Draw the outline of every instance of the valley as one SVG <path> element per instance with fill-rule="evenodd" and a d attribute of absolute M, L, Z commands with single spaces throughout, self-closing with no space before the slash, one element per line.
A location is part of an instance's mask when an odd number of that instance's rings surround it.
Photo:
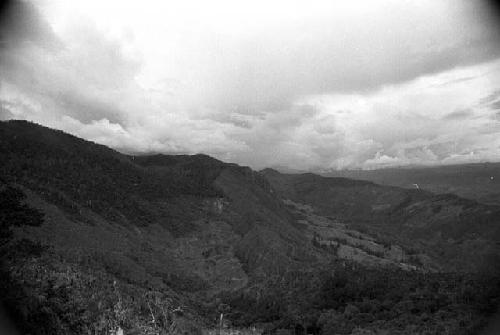
<path fill-rule="evenodd" d="M 312 174 L 284 174 L 269 169 L 258 172 L 246 167 L 225 163 L 205 155 L 127 155 L 55 130 L 24 121 L 0 122 L 0 224 L 1 292 L 4 304 L 21 333 L 54 334 L 107 334 L 121 331 L 125 334 L 210 334 L 214 333 L 271 334 L 444 334 L 473 334 L 497 308 L 499 293 L 498 254 L 500 208 L 451 195 L 438 195 L 422 190 L 413 190 L 342 178 L 328 178 Z"/>
<path fill-rule="evenodd" d="M 406 262 L 411 261 L 410 256 L 399 246 L 394 244 L 384 245 L 371 236 L 348 228 L 347 225 L 320 215 L 315 214 L 310 206 L 295 203 L 290 200 L 284 200 L 285 204 L 293 208 L 293 212 L 300 217 L 303 217 L 297 221 L 306 227 L 306 231 L 305 236 L 314 244 L 330 252 L 336 257 L 361 264 L 365 266 L 380 267 L 397 267 L 408 271 L 413 270 L 417 270 L 417 266 Z M 422 267 L 418 270 L 424 271 L 428 269 Z"/>

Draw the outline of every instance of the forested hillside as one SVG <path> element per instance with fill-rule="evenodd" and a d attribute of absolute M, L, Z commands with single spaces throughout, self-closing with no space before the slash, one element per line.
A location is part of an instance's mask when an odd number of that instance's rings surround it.
<path fill-rule="evenodd" d="M 452 271 L 475 271 L 483 267 L 490 268 L 492 259 L 498 260 L 499 251 L 497 243 L 500 239 L 500 206 L 486 205 L 450 194 L 436 195 L 427 191 L 383 186 L 366 181 L 357 181 L 344 178 L 326 177 L 310 174 L 286 175 L 270 169 L 262 171 L 282 198 L 312 206 L 320 215 L 332 217 L 349 224 L 352 229 L 378 236 L 383 240 L 396 242 L 414 251 L 424 253 L 439 263 L 441 270 Z"/>
<path fill-rule="evenodd" d="M 284 175 L 268 170 L 261 173 L 203 155 L 167 155 L 130 156 L 67 134 L 24 121 L 0 122 L 0 238 L 1 276 L 0 295 L 21 333 L 42 334 L 106 334 L 120 330 L 127 334 L 197 334 L 234 329 L 249 333 L 378 334 L 469 334 L 476 330 L 498 305 L 498 285 L 494 247 L 498 241 L 498 208 L 462 199 L 344 179 L 327 179 L 313 175 Z"/>

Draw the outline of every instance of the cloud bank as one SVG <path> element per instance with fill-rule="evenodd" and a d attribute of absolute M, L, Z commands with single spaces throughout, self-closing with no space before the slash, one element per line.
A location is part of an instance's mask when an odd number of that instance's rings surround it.
<path fill-rule="evenodd" d="M 500 46 L 497 27 L 487 3 L 453 0 L 408 2 L 404 1 L 353 1 L 349 3 L 290 1 L 263 2 L 214 1 L 209 4 L 199 1 L 138 3 L 123 1 L 69 3 L 55 0 L 42 0 L 37 2 L 17 1 L 3 12 L 0 52 L 0 118 L 32 120 L 126 152 L 205 153 L 221 159 L 260 168 L 268 166 L 282 166 L 299 169 L 373 168 L 414 164 L 430 165 L 500 160 Z"/>

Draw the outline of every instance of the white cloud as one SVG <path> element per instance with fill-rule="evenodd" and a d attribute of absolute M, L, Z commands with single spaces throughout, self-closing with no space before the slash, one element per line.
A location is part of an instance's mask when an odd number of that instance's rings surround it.
<path fill-rule="evenodd" d="M 201 152 L 258 168 L 277 165 L 303 169 L 320 168 L 372 167 L 423 163 L 437 164 L 460 160 L 498 158 L 498 142 L 492 138 L 499 133 L 499 64 L 500 48 L 496 40 L 497 27 L 487 20 L 482 6 L 459 0 L 405 2 L 388 0 L 362 2 L 302 1 L 251 2 L 225 1 L 168 1 L 141 3 L 133 1 L 94 1 L 70 2 L 55 0 L 44 0 L 35 3 L 41 14 L 35 21 L 42 29 L 45 39 L 34 38 L 34 29 L 21 33 L 0 52 L 2 71 L 0 98 L 7 112 L 2 117 L 30 119 L 124 151 L 138 152 Z"/>
<path fill-rule="evenodd" d="M 340 140 L 336 142 L 330 142 L 332 152 L 338 153 L 340 147 L 344 148 L 344 153 L 327 161 L 312 162 L 311 166 L 339 168 L 359 167 L 368 168 L 414 164 L 424 164 L 428 165 L 471 160 L 487 160 L 489 155 L 495 160 L 500 152 L 499 140 L 492 139 L 500 133 L 500 124 L 496 118 L 496 111 L 491 108 L 492 102 L 484 103 L 484 98 L 492 94 L 500 85 L 500 60 L 480 65 L 459 68 L 434 75 L 424 76 L 400 85 L 388 85 L 370 94 L 331 95 L 313 96 L 307 99 L 307 103 L 319 106 L 318 120 L 323 120 L 329 116 L 335 116 L 335 127 Z M 321 143 L 322 132 L 313 133 L 309 135 L 311 143 Z M 372 143 L 363 151 L 356 144 Z M 346 156 L 356 158 L 353 160 L 345 160 Z M 322 153 L 321 158 L 328 157 Z M 454 117 L 448 117 L 455 112 Z"/>

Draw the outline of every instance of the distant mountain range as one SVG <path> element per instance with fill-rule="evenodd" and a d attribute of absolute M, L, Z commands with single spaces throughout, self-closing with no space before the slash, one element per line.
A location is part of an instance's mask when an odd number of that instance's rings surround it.
<path fill-rule="evenodd" d="M 321 173 L 321 175 L 328 177 L 341 177 L 371 181 L 383 185 L 396 186 L 409 189 L 418 188 L 430 191 L 437 194 L 442 193 L 452 193 L 467 198 L 476 200 L 483 203 L 500 205 L 500 163 L 475 163 L 473 164 L 452 165 L 432 167 L 414 167 L 392 168 L 373 170 L 344 170 Z"/>
<path fill-rule="evenodd" d="M 329 334 L 334 331 L 344 334 L 419 334 L 425 330 L 470 333 L 477 329 L 496 306 L 498 295 L 498 248 L 500 240 L 500 207 L 489 201 L 482 203 L 450 194 L 438 195 L 422 181 L 420 189 L 385 186 L 366 181 L 306 174 L 285 174 L 269 169 L 257 172 L 249 168 L 222 162 L 205 155 L 127 155 L 62 132 L 24 121 L 0 122 L 0 296 L 22 333 L 43 334 L 107 333 L 121 329 L 127 334 L 197 334 L 213 332 L 219 327 L 249 333 L 298 333 Z"/>

